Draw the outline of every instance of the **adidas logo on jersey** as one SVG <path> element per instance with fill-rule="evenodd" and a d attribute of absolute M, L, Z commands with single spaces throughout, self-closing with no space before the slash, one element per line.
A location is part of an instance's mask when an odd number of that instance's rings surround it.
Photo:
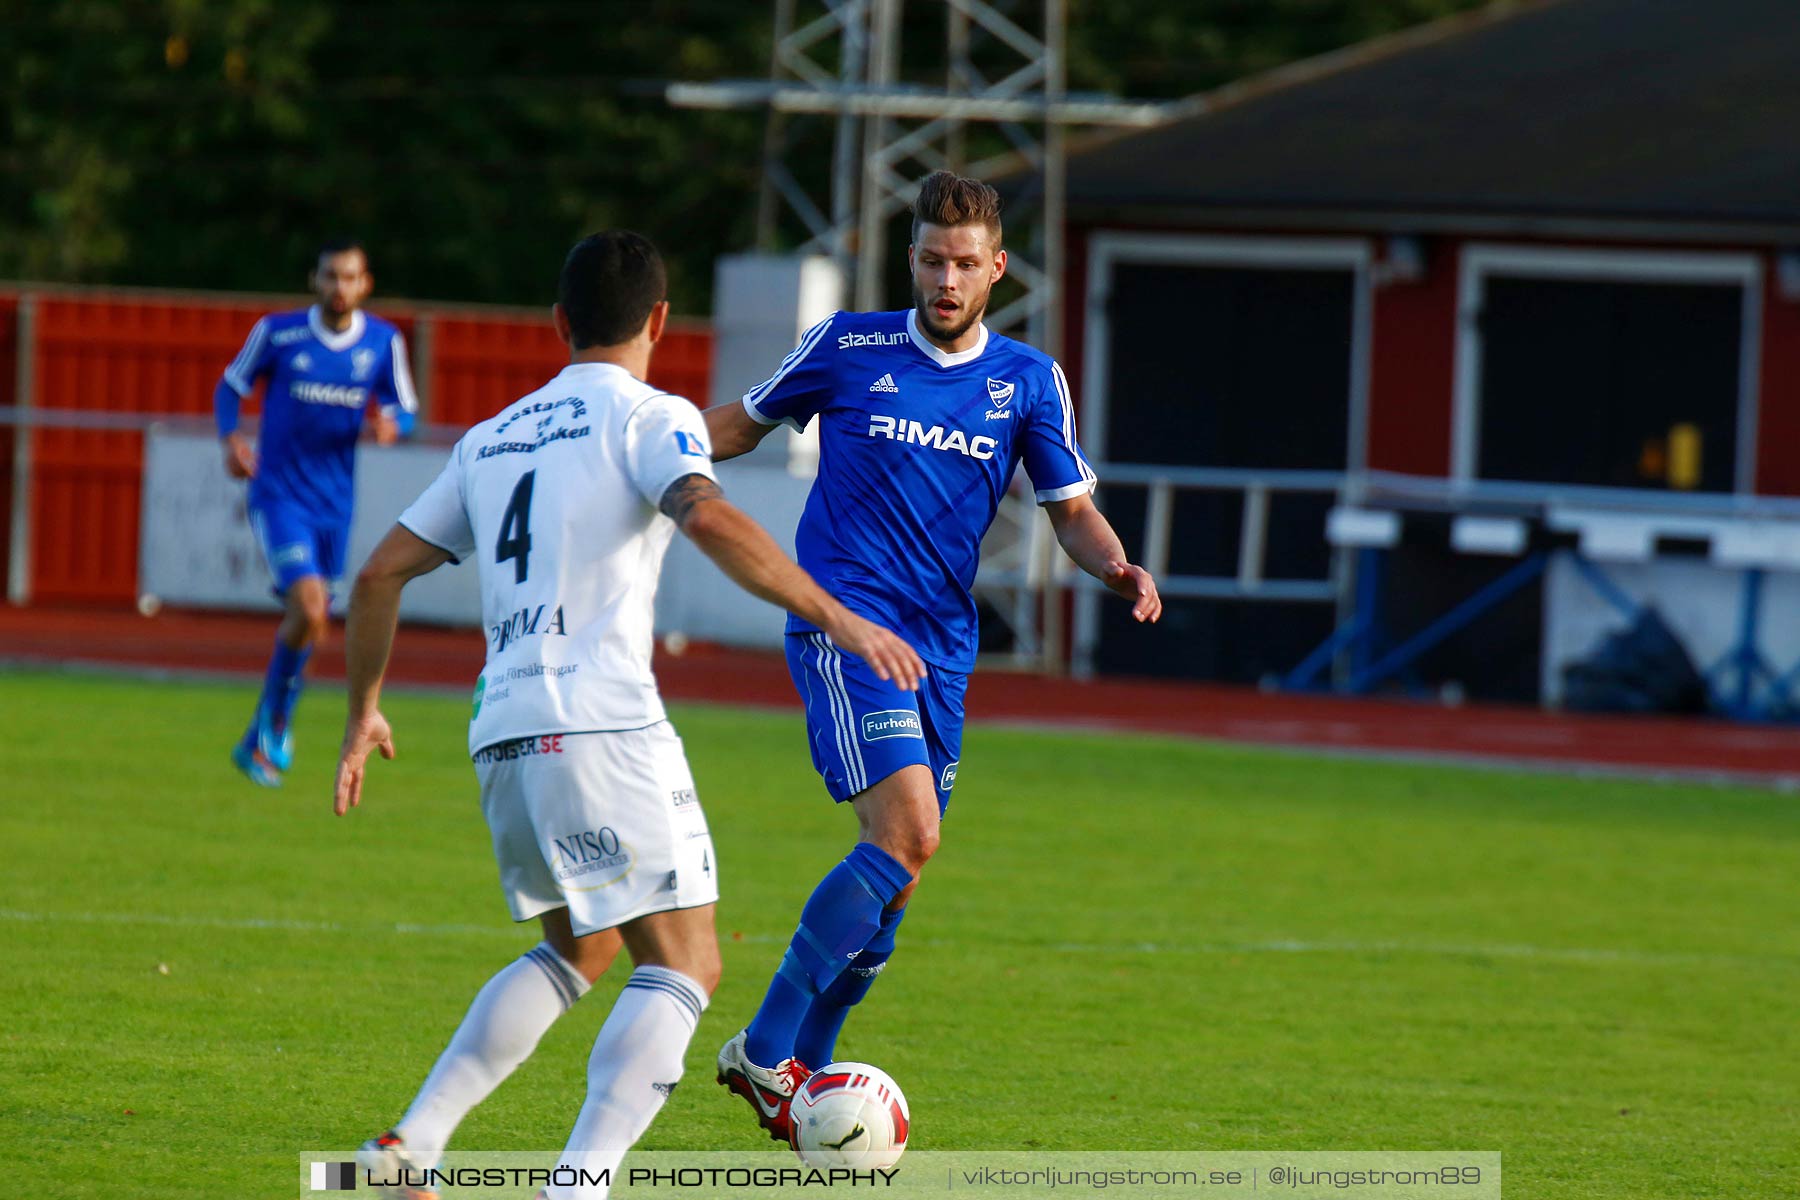
<path fill-rule="evenodd" d="M 897 394 L 899 390 L 890 372 L 870 385 L 869 392 L 874 393 L 888 393 Z"/>

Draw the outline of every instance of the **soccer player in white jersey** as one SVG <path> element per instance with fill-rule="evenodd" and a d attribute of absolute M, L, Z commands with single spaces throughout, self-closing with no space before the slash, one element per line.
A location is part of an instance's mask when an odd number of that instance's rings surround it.
<path fill-rule="evenodd" d="M 735 403 L 705 412 L 717 461 L 747 452 L 778 424 L 819 424 L 820 466 L 796 535 L 799 563 L 851 609 L 902 633 L 931 668 L 917 692 L 897 687 L 833 634 L 797 614 L 788 620 L 787 661 L 806 710 L 812 759 L 832 797 L 855 808 L 859 841 L 815 889 L 758 1012 L 718 1055 L 718 1081 L 749 1101 L 771 1137 L 787 1139 L 789 1099 L 810 1071 L 833 1060 L 841 1025 L 889 960 L 908 899 L 933 852 L 959 767 L 965 687 L 977 648 L 977 613 L 970 595 L 981 541 L 1020 462 L 1071 560 L 1130 602 L 1137 621 L 1157 621 L 1162 607 L 1151 575 L 1129 562 L 1121 543 L 1090 497 L 1096 480 L 1076 441 L 1072 399 L 1060 366 L 1037 350 L 988 331 L 982 321 L 992 286 L 1005 272 L 999 197 L 988 185 L 943 171 L 925 178 L 913 210 L 911 310 L 834 315 L 810 330 L 772 378 Z"/>
<path fill-rule="evenodd" d="M 471 429 L 457 444 L 444 471 L 400 517 L 357 577 L 348 618 L 349 713 L 336 784 L 337 813 L 358 804 L 370 751 L 393 757 L 393 738 L 377 704 L 404 583 L 447 562 L 475 559 L 489 654 L 475 689 L 469 741 L 506 900 L 515 920 L 539 919 L 544 940 L 487 982 L 400 1123 L 362 1148 L 359 1159 L 377 1180 L 405 1181 L 404 1169 L 434 1167 L 458 1122 L 529 1054 L 547 1028 L 607 969 L 622 941 L 637 965 L 593 1045 L 587 1094 L 563 1160 L 595 1172 L 614 1165 L 643 1132 L 682 1075 L 683 1053 L 721 973 L 713 916 L 719 868 L 681 742 L 667 720 L 651 670 L 653 603 L 663 554 L 678 527 L 738 584 L 825 630 L 901 689 L 915 687 L 924 667 L 904 641 L 838 603 L 787 557 L 762 528 L 724 499 L 713 475 L 706 427 L 698 408 L 643 381 L 667 315 L 663 261 L 643 236 L 615 231 L 576 244 L 564 264 L 553 319 L 572 362 L 548 384 Z M 552 1195 L 604 1194 L 579 1187 Z"/>

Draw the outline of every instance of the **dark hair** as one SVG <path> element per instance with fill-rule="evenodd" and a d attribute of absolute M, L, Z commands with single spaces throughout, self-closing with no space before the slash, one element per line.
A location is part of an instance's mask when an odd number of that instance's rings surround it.
<path fill-rule="evenodd" d="M 938 170 L 929 175 L 921 182 L 918 195 L 912 206 L 913 217 L 912 238 L 916 242 L 921 224 L 930 224 L 948 227 L 971 224 L 983 224 L 993 236 L 997 251 L 1002 241 L 1001 200 L 996 189 L 976 179 L 960 176 L 948 170 Z"/>
<path fill-rule="evenodd" d="M 359 239 L 347 237 L 330 238 L 321 244 L 315 257 L 315 264 L 326 257 L 344 253 L 355 252 L 362 253 L 366 266 L 369 260 L 367 250 Z"/>
<path fill-rule="evenodd" d="M 654 244 L 640 234 L 628 231 L 607 231 L 587 236 L 571 249 L 562 268 L 558 286 L 558 299 L 570 324 L 574 349 L 622 344 L 634 338 L 644 326 L 656 304 L 666 299 L 666 275 L 663 261 Z"/>

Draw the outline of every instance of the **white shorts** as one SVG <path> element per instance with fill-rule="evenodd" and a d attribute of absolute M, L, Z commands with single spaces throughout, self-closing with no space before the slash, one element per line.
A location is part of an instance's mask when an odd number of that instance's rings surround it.
<path fill-rule="evenodd" d="M 484 748 L 473 756 L 505 898 L 515 920 L 523 921 L 566 904 L 574 933 L 581 935 L 611 928 L 646 914 L 713 903 L 718 897 L 716 857 L 680 739 L 666 720 L 639 730 L 540 736 L 510 740 Z"/>

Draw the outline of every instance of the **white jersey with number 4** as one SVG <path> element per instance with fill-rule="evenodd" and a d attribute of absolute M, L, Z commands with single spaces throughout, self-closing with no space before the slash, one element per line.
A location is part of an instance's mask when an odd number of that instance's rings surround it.
<path fill-rule="evenodd" d="M 479 575 L 488 648 L 486 664 L 475 690 L 469 740 L 471 753 L 501 741 L 532 735 L 637 729 L 666 717 L 651 669 L 654 600 L 661 564 L 676 526 L 657 507 L 666 489 L 689 473 L 714 478 L 706 427 L 698 409 L 685 399 L 659 391 L 614 364 L 570 365 L 545 386 L 470 429 L 456 445 L 443 472 L 398 519 L 408 530 L 460 560 L 473 556 Z"/>

